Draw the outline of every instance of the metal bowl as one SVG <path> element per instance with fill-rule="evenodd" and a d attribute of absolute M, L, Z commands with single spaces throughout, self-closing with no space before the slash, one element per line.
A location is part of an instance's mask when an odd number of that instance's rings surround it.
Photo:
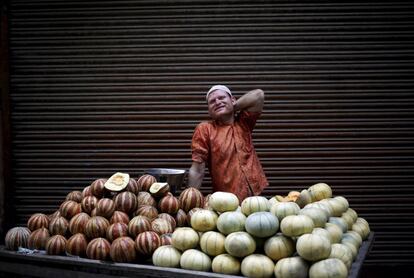
<path fill-rule="evenodd" d="M 181 188 L 184 182 L 185 177 L 188 171 L 179 169 L 159 168 L 151 168 L 151 169 L 144 170 L 146 174 L 150 174 L 156 178 L 158 182 L 167 182 L 170 186 L 170 192 L 175 195 L 176 190 Z"/>

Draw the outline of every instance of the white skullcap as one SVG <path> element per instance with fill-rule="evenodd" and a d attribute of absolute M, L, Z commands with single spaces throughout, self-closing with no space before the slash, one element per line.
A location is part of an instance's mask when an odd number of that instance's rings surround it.
<path fill-rule="evenodd" d="M 229 88 L 223 85 L 216 85 L 212 87 L 211 87 L 207 93 L 206 98 L 207 100 L 209 95 L 209 94 L 213 92 L 213 91 L 220 90 L 221 90 L 227 93 L 231 96 L 232 96 L 232 94 Z"/>

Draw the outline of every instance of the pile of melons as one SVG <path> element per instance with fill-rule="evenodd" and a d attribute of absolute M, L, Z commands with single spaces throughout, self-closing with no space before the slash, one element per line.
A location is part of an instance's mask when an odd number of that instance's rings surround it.
<path fill-rule="evenodd" d="M 277 196 L 267 199 L 262 196 L 247 197 L 241 204 L 234 194 L 225 192 L 216 192 L 207 196 L 204 208 L 196 210 L 192 215 L 190 221 L 191 227 L 179 227 L 173 232 L 171 245 L 161 246 L 152 254 L 153 265 L 165 267 L 179 267 L 185 269 L 211 272 L 252 277 L 348 277 L 350 268 L 357 255 L 362 242 L 368 237 L 370 230 L 368 222 L 357 215 L 343 196 L 333 197 L 331 187 L 324 183 L 318 183 L 300 192 L 292 191 L 285 197 Z"/>
<path fill-rule="evenodd" d="M 14 227 L 7 232 L 5 239 L 5 245 L 7 250 L 17 250 L 21 247 L 36 250 L 43 250 L 50 255 L 64 255 L 84 257 L 97 260 L 109 260 L 128 263 L 137 262 L 149 259 L 154 251 L 160 246 L 171 243 L 171 235 L 176 227 L 188 226 L 188 213 L 194 206 L 203 206 L 203 195 L 197 190 L 199 200 L 188 199 L 187 193 L 194 190 L 183 191 L 179 198 L 174 196 L 170 191 L 168 183 L 157 182 L 154 176 L 146 174 L 141 176 L 137 179 L 130 178 L 127 173 L 116 173 L 109 178 L 100 178 L 95 180 L 81 191 L 73 191 L 69 193 L 56 211 L 49 215 L 42 213 L 35 213 L 28 219 L 26 227 Z"/>
<path fill-rule="evenodd" d="M 177 197 L 170 193 L 168 183 L 158 183 L 153 176 L 146 174 L 136 179 L 129 178 L 128 174 L 117 173 L 108 179 L 97 179 L 83 190 L 70 192 L 57 211 L 49 215 L 37 213 L 28 218 L 27 227 L 15 227 L 8 231 L 5 241 L 7 250 L 16 250 L 20 247 L 44 250 L 51 255 L 66 255 L 84 257 L 97 260 L 111 260 L 115 262 L 131 263 L 152 262 L 155 266 L 179 268 L 198 271 L 210 271 L 223 274 L 242 275 L 249 277 L 347 277 L 351 265 L 358 253 L 359 248 L 370 232 L 369 224 L 350 207 L 346 198 L 339 196 L 333 197 L 330 186 L 320 182 L 300 192 L 292 191 L 285 197 L 277 195 L 269 199 L 262 196 L 248 197 L 240 203 L 234 193 L 218 192 L 205 196 L 195 188 L 187 188 Z"/>

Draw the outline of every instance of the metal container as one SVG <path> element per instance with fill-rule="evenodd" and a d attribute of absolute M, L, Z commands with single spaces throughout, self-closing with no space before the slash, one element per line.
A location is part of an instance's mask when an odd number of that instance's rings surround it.
<path fill-rule="evenodd" d="M 145 170 L 145 173 L 154 176 L 157 180 L 157 182 L 167 182 L 170 186 L 170 192 L 175 195 L 176 190 L 181 188 L 184 182 L 185 177 L 188 171 L 179 169 L 159 168 L 152 168 L 150 169 Z"/>

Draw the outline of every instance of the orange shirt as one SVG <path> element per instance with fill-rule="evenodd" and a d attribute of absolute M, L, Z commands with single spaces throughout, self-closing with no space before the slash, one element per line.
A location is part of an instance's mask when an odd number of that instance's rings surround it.
<path fill-rule="evenodd" d="M 200 163 L 204 162 L 208 166 L 212 181 L 213 190 L 231 192 L 238 196 L 240 201 L 251 195 L 259 195 L 268 184 L 267 180 L 253 145 L 252 140 L 252 132 L 260 113 L 255 113 L 242 111 L 231 125 L 220 125 L 216 121 L 202 122 L 196 128 L 193 135 L 192 144 L 192 160 Z"/>

